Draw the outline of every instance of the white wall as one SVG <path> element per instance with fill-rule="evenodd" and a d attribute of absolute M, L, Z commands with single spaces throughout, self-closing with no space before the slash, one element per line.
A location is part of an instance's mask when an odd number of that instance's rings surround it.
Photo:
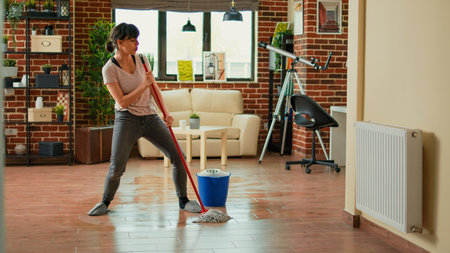
<path fill-rule="evenodd" d="M 349 48 L 348 99 L 349 121 L 347 125 L 347 161 L 352 160 L 347 167 L 346 196 L 345 210 L 353 214 L 359 212 L 354 207 L 355 190 L 354 185 L 355 147 L 353 122 L 357 119 L 358 111 L 362 119 L 422 129 L 424 154 L 423 171 L 423 220 L 424 234 L 403 234 L 379 222 L 363 213 L 361 215 L 431 252 L 450 252 L 450 172 L 448 168 L 450 164 L 450 22 L 448 16 L 450 12 L 450 0 L 431 0 L 427 1 L 411 0 L 350 0 Z M 358 29 L 355 20 L 361 20 L 365 27 Z M 365 5 L 365 9 L 357 9 L 360 4 Z M 358 50 L 358 46 L 364 50 Z"/>

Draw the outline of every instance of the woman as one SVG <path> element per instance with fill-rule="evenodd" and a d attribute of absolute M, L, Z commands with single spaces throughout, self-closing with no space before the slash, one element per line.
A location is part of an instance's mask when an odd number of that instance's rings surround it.
<path fill-rule="evenodd" d="M 172 162 L 172 173 L 179 202 L 180 209 L 195 212 L 202 211 L 197 201 L 190 201 L 187 197 L 187 175 L 181 159 L 178 154 L 176 146 L 167 127 L 172 125 L 173 119 L 164 104 L 161 94 L 151 71 L 146 73 L 142 61 L 135 55 L 139 44 L 137 38 L 139 34 L 137 27 L 131 24 L 121 23 L 112 29 L 106 48 L 110 53 L 116 50 L 115 55 L 104 65 L 102 72 L 104 82 L 115 101 L 116 110 L 109 171 L 106 177 L 102 202 L 96 204 L 88 214 L 92 216 L 102 215 L 108 212 L 108 207 L 118 189 L 121 177 L 125 171 L 127 161 L 133 145 L 141 137 L 146 138 L 162 151 Z M 160 98 L 161 104 L 160 109 L 166 116 L 163 122 L 156 113 L 155 101 L 156 97 Z M 151 86 L 155 87 L 156 93 L 152 92 Z M 149 66 L 148 60 L 145 58 L 145 64 Z"/>

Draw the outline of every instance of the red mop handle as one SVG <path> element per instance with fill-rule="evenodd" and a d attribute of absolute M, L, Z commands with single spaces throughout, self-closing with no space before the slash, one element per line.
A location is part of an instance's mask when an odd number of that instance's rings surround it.
<path fill-rule="evenodd" d="M 187 165 L 183 154 L 176 139 L 172 129 L 171 126 L 168 126 L 169 131 L 176 146 L 179 155 L 181 159 L 184 166 L 184 168 L 188 176 L 193 187 L 198 200 L 202 209 L 201 213 L 203 213 L 207 211 L 204 206 L 202 202 L 197 189 L 195 185 Z M 153 84 L 152 82 L 151 88 L 156 98 L 158 106 L 161 108 L 164 118 L 166 118 L 166 114 L 162 108 L 162 103 L 154 85 L 156 82 L 153 77 Z M 140 57 L 146 72 L 148 72 L 148 69 L 146 65 L 142 55 L 140 55 Z"/>

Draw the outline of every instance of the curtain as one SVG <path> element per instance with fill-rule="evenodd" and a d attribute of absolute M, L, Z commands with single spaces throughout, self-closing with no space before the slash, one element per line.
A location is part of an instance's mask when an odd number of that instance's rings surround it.
<path fill-rule="evenodd" d="M 231 0 L 189 0 L 189 9 L 188 6 L 188 0 L 119 0 L 111 0 L 111 8 L 132 9 L 151 9 L 163 11 L 176 11 L 187 12 L 188 10 L 192 12 L 226 11 L 230 9 Z M 248 10 L 257 11 L 259 2 L 258 0 L 235 0 L 236 9 L 239 11 L 242 10 Z"/>

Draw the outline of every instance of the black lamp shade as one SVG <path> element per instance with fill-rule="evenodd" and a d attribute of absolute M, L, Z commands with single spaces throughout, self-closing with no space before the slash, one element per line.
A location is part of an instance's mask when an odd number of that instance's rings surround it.
<path fill-rule="evenodd" d="M 196 32 L 196 30 L 195 26 L 191 24 L 190 20 L 188 18 L 187 24 L 184 25 L 182 29 L 183 32 Z"/>
<path fill-rule="evenodd" d="M 231 4 L 230 11 L 226 12 L 223 17 L 223 21 L 243 21 L 243 19 L 242 14 L 237 11 L 236 12 L 235 4 L 234 0 L 233 0 Z"/>

